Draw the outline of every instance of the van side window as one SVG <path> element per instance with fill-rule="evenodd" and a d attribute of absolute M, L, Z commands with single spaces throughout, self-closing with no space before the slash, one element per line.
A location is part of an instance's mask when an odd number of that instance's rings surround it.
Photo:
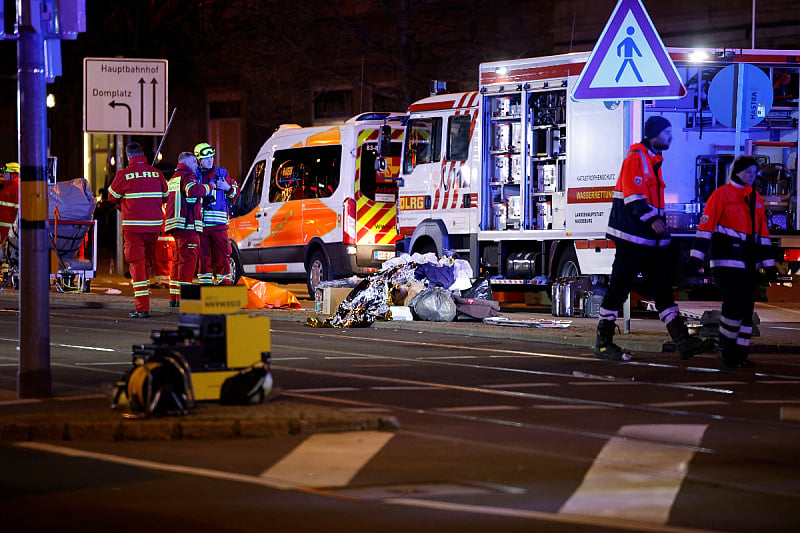
<path fill-rule="evenodd" d="M 441 140 L 442 118 L 435 117 L 422 119 L 410 120 L 407 125 L 404 152 L 403 174 L 409 174 L 417 165 L 437 162 L 441 160 Z"/>
<path fill-rule="evenodd" d="M 245 179 L 241 192 L 236 201 L 236 205 L 235 210 L 237 214 L 247 214 L 259 205 L 262 194 L 265 176 L 266 160 L 258 160 L 252 167 L 249 174 Z"/>
<path fill-rule="evenodd" d="M 324 198 L 331 196 L 339 186 L 341 155 L 342 148 L 339 144 L 334 146 L 326 146 L 295 148 L 276 151 L 273 157 L 270 181 L 269 202 L 283 202 L 293 200 Z"/>
<path fill-rule="evenodd" d="M 468 157 L 471 119 L 470 115 L 453 115 L 448 120 L 448 130 L 446 156 L 446 161 L 466 161 Z"/>

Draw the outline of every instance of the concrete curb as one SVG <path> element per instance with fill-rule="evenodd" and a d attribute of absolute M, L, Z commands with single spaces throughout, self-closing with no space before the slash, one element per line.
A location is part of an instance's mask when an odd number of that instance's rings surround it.
<path fill-rule="evenodd" d="M 167 440 L 261 438 L 331 432 L 371 430 L 394 430 L 400 426 L 394 418 L 340 410 L 278 398 L 260 405 L 242 406 L 223 406 L 213 403 L 200 403 L 186 416 L 174 416 L 143 419 L 126 418 L 122 412 L 112 411 L 107 403 L 100 400 L 93 402 L 80 401 L 70 405 L 70 401 L 52 400 L 41 402 L 26 410 L 32 412 L 8 413 L 8 405 L 0 409 L 0 441 L 80 441 Z"/>

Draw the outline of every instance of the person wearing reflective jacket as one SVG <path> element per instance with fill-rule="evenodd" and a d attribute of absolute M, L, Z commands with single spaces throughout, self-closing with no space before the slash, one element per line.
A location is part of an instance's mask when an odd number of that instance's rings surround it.
<path fill-rule="evenodd" d="M 191 284 L 198 265 L 200 236 L 203 230 L 201 206 L 202 198 L 209 195 L 213 192 L 211 185 L 200 183 L 200 178 L 196 175 L 198 164 L 196 157 L 190 152 L 183 152 L 179 155 L 177 169 L 168 182 L 168 195 L 166 208 L 165 231 L 175 239 L 170 278 L 170 307 L 179 306 L 181 285 Z"/>
<path fill-rule="evenodd" d="M 664 184 L 661 168 L 663 160 L 662 151 L 668 149 L 672 140 L 672 130 L 670 122 L 662 116 L 652 116 L 645 123 L 643 140 L 631 146 L 624 161 L 614 190 L 607 234 L 615 243 L 616 249 L 609 286 L 600 308 L 594 354 L 596 358 L 606 360 L 625 360 L 623 350 L 613 342 L 618 314 L 634 285 L 638 275 L 642 275 L 646 289 L 654 299 L 661 320 L 665 323 L 679 356 L 683 360 L 713 348 L 713 343 L 690 335 L 673 297 L 671 263 L 667 248 L 670 243 L 670 233 L 667 227 L 664 206 Z"/>
<path fill-rule="evenodd" d="M 0 243 L 4 242 L 17 218 L 19 207 L 19 164 L 15 162 L 11 162 L 6 164 L 2 171 L 3 173 L 3 180 L 0 184 Z"/>
<path fill-rule="evenodd" d="M 199 172 L 203 184 L 209 184 L 213 189 L 212 194 L 204 198 L 202 202 L 203 232 L 200 237 L 200 253 L 198 265 L 198 278 L 200 283 L 207 284 L 217 283 L 223 285 L 232 284 L 234 275 L 230 267 L 232 250 L 227 231 L 231 204 L 239 193 L 239 186 L 236 181 L 225 168 L 214 164 L 215 149 L 207 143 L 200 143 L 194 147 L 194 153 L 198 160 Z"/>
<path fill-rule="evenodd" d="M 715 282 L 722 296 L 722 305 L 719 326 L 719 358 L 725 366 L 735 368 L 751 368 L 755 364 L 748 360 L 750 341 L 752 334 L 752 318 L 758 281 L 758 270 L 763 269 L 771 279 L 776 275 L 775 260 L 762 197 L 751 187 L 757 175 L 757 160 L 749 156 L 741 156 L 735 159 L 731 167 L 729 182 L 713 192 L 707 201 L 689 258 L 701 268 L 708 259 Z"/>
<path fill-rule="evenodd" d="M 148 164 L 141 145 L 133 141 L 126 146 L 126 154 L 130 165 L 118 171 L 108 189 L 110 202 L 121 209 L 125 261 L 129 262 L 136 309 L 128 314 L 132 318 L 149 318 L 150 271 L 154 258 L 156 245 L 164 219 L 163 205 L 167 197 L 167 184 L 164 175 L 156 168 Z"/>

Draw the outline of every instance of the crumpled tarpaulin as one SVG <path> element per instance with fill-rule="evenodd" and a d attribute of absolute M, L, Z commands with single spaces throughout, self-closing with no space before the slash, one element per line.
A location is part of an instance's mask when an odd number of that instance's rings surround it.
<path fill-rule="evenodd" d="M 278 308 L 297 309 L 302 309 L 301 305 L 293 293 L 285 289 L 270 283 L 243 276 L 238 281 L 237 285 L 245 285 L 248 289 L 248 302 L 244 309 Z"/>

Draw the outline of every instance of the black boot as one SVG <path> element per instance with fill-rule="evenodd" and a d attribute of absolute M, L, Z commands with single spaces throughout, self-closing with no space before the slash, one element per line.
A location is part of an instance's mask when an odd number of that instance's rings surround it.
<path fill-rule="evenodd" d="M 617 345 L 613 343 L 613 338 L 616 326 L 615 321 L 605 320 L 599 320 L 597 329 L 596 341 L 593 352 L 595 358 L 603 360 L 618 361 L 625 360 L 623 350 Z"/>
<path fill-rule="evenodd" d="M 749 348 L 730 342 L 726 343 L 721 341 L 719 352 L 719 358 L 726 367 L 731 368 L 754 368 L 755 365 L 752 361 L 748 360 Z"/>
<path fill-rule="evenodd" d="M 690 335 L 686 326 L 685 320 L 682 316 L 678 316 L 666 325 L 668 331 L 674 342 L 675 348 L 681 360 L 685 360 L 690 358 L 697 354 L 712 351 L 716 348 L 716 342 L 712 339 L 703 339 L 698 336 L 694 336 Z"/>

